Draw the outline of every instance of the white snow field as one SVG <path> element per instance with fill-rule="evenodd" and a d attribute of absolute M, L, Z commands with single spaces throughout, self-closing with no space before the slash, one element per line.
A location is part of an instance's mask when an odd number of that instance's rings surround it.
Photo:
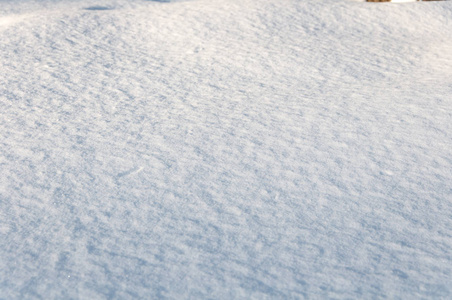
<path fill-rule="evenodd" d="M 0 0 L 0 299 L 382 299 L 452 299 L 452 2 L 372 3 L 350 0 L 194 0 L 188 1 L 100 0 Z"/>

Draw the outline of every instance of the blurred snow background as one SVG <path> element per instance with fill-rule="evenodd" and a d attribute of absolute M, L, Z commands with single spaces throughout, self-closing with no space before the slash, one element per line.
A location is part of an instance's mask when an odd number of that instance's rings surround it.
<path fill-rule="evenodd" d="M 372 3 L 349 0 L 197 0 L 187 1 L 95 0 L 0 0 L 0 299 L 58 299 L 191 298 L 195 299 L 268 298 L 451 298 L 452 287 L 452 2 Z"/>

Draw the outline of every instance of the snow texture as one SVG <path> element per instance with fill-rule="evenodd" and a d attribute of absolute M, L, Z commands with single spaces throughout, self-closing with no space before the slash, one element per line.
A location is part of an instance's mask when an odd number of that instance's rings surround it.
<path fill-rule="evenodd" d="M 452 293 L 452 2 L 372 3 L 350 0 L 235 0 L 147 1 L 141 0 L 0 0 L 0 299 L 254 299 L 353 298 L 451 299 Z"/>

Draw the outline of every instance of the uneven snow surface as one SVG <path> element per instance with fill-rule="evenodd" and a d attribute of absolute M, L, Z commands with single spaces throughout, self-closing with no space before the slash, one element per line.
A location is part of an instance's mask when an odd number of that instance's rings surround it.
<path fill-rule="evenodd" d="M 452 2 L 372 3 L 350 0 L 199 0 L 177 1 L 112 0 L 0 0 L 0 299 L 203 299 L 404 298 L 452 299 Z"/>

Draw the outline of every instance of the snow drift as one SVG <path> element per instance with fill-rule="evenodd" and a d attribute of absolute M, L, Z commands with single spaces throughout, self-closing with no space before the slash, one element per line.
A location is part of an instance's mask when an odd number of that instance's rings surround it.
<path fill-rule="evenodd" d="M 0 14 L 0 296 L 5 299 L 42 298 L 256 298 L 449 298 L 452 291 L 452 55 L 452 2 L 381 4 L 342 0 L 210 0 L 168 2 L 122 0 L 108 1 L 22 1 L 2 0 Z"/>

